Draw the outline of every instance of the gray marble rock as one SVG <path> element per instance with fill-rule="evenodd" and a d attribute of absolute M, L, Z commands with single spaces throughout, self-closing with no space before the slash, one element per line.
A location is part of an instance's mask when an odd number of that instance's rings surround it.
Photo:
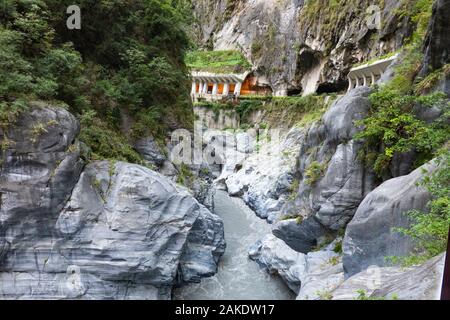
<path fill-rule="evenodd" d="M 317 89 L 336 92 L 347 89 L 346 75 L 354 63 L 367 61 L 386 52 L 393 52 L 402 47 L 404 40 L 411 36 L 413 25 L 410 19 L 396 14 L 403 4 L 397 0 L 386 0 L 380 13 L 381 29 L 374 32 L 369 27 L 365 14 L 352 14 L 356 12 L 365 12 L 369 5 L 366 1 L 357 1 L 339 7 L 340 14 L 344 19 L 324 29 L 324 22 L 329 16 L 328 11 L 319 9 L 307 14 L 308 10 L 303 8 L 308 1 L 300 0 L 196 0 L 192 2 L 194 15 L 197 21 L 193 26 L 197 40 L 201 43 L 201 47 L 217 50 L 240 50 L 252 64 L 259 83 L 268 85 L 272 88 L 274 95 L 284 95 L 301 91 L 309 94 Z"/>
<path fill-rule="evenodd" d="M 166 155 L 161 151 L 161 149 L 156 142 L 153 137 L 149 137 L 138 140 L 135 144 L 135 147 L 139 154 L 141 154 L 144 159 L 155 165 L 159 167 L 163 166 L 164 163 L 167 159 Z"/>
<path fill-rule="evenodd" d="M 51 236 L 53 232 L 48 226 L 54 224 L 58 217 L 59 212 L 63 207 L 78 179 L 84 164 L 80 157 L 80 145 L 76 139 L 80 127 L 75 117 L 63 109 L 36 102 L 29 105 L 29 110 L 21 113 L 14 124 L 9 125 L 6 132 L 0 131 L 0 139 L 3 144 L 7 138 L 9 147 L 2 153 L 2 165 L 0 171 L 0 240 L 0 248 L 11 247 L 22 238 L 33 237 L 41 233 L 43 237 Z M 5 250 L 1 250 L 0 258 L 6 256 Z"/>
<path fill-rule="evenodd" d="M 292 187 L 295 177 L 296 158 L 304 135 L 304 129 L 294 127 L 287 132 L 279 132 L 275 130 L 269 130 L 264 133 L 260 132 L 261 137 L 259 143 L 260 148 L 251 152 L 246 148 L 250 153 L 242 153 L 236 150 L 233 155 L 231 149 L 226 153 L 231 156 L 227 158 L 221 176 L 216 181 L 225 185 L 230 195 L 241 197 L 258 216 L 265 219 L 270 223 L 277 221 L 284 214 L 289 202 L 289 198 L 292 192 Z M 256 144 L 256 138 L 240 134 L 241 138 L 251 142 L 245 144 L 245 146 Z"/>
<path fill-rule="evenodd" d="M 302 274 L 305 272 L 306 262 L 306 255 L 300 253 L 293 250 L 288 246 L 284 242 L 272 235 L 268 235 L 264 238 L 253 245 L 249 252 L 249 257 L 265 268 L 270 273 L 279 274 L 290 288 L 292 290 L 297 294 L 300 290 Z"/>
<path fill-rule="evenodd" d="M 297 210 L 296 214 L 303 217 L 303 222 L 298 225 L 295 221 L 279 221 L 274 228 L 274 234 L 283 240 L 295 250 L 306 253 L 318 244 L 321 238 L 335 234 L 347 225 L 353 216 L 358 206 L 367 194 L 376 187 L 377 181 L 375 173 L 360 161 L 361 143 L 354 140 L 354 136 L 360 129 L 354 122 L 362 119 L 367 115 L 370 104 L 368 99 L 371 89 L 366 87 L 357 87 L 333 103 L 320 122 L 312 124 L 302 140 L 297 160 L 298 165 L 296 174 L 299 178 L 299 187 L 296 191 L 295 206 Z M 321 172 L 312 181 L 307 173 L 313 165 L 319 167 Z"/>
<path fill-rule="evenodd" d="M 76 139 L 79 129 L 78 121 L 66 110 L 41 103 L 33 103 L 28 110 L 20 114 L 16 122 L 8 127 L 7 132 L 1 132 L 2 143 L 8 137 L 8 147 L 3 154 L 3 164 L 0 173 L 0 297 L 6 299 L 166 299 L 170 298 L 172 286 L 199 279 L 214 273 L 225 246 L 222 221 L 194 199 L 190 194 L 163 176 L 145 167 L 119 162 L 94 162 L 85 167 L 80 155 L 80 144 Z"/>
<path fill-rule="evenodd" d="M 425 40 L 424 50 L 425 55 L 424 57 L 422 75 L 424 75 L 431 71 L 438 69 L 450 62 L 449 52 L 450 42 L 450 37 L 448 36 L 450 32 L 450 26 L 448 22 L 448 17 L 450 13 L 450 3 L 446 0 L 435 0 L 433 7 L 433 11 L 428 28 L 427 36 Z"/>
<path fill-rule="evenodd" d="M 307 253 L 317 246 L 320 239 L 328 232 L 327 228 L 320 224 L 315 217 L 312 216 L 304 220 L 299 224 L 296 219 L 293 219 L 280 221 L 273 226 L 272 233 L 277 237 L 283 240 L 290 247 L 298 252 Z"/>
<path fill-rule="evenodd" d="M 196 282 L 200 282 L 201 278 L 212 276 L 216 273 L 219 260 L 225 251 L 226 243 L 225 245 L 224 229 L 222 219 L 216 215 L 212 213 L 206 208 L 201 205 L 199 215 L 192 228 L 187 239 L 187 242 L 180 260 L 180 270 L 179 275 L 183 283 Z"/>
<path fill-rule="evenodd" d="M 249 254 L 250 258 L 254 260 L 264 267 L 268 272 L 280 275 L 289 287 L 293 291 L 298 295 L 297 299 L 302 300 L 317 299 L 322 292 L 333 290 L 344 281 L 344 276 L 341 258 L 339 254 L 334 251 L 337 243 L 343 239 L 338 239 L 321 250 L 305 254 L 295 251 L 288 246 L 281 240 L 272 235 L 267 235 L 265 238 L 258 242 L 250 249 Z"/>
<path fill-rule="evenodd" d="M 359 295 L 358 291 L 363 290 L 366 296 L 375 299 L 423 300 L 439 300 L 441 291 L 443 274 L 445 259 L 445 254 L 433 258 L 421 265 L 406 269 L 398 267 L 381 267 L 372 266 L 346 280 L 331 293 L 333 300 L 350 300 L 357 299 Z"/>
<path fill-rule="evenodd" d="M 344 254 L 343 262 L 347 277 L 351 276 L 363 270 L 372 265 L 385 266 L 385 257 L 407 255 L 413 248 L 413 244 L 410 239 L 392 230 L 395 227 L 406 227 L 409 223 L 408 218 L 403 214 L 412 209 L 424 211 L 430 198 L 430 194 L 423 187 L 416 185 L 424 178 L 424 171 L 433 172 L 436 167 L 433 161 L 406 175 L 386 181 L 368 195 L 359 206 L 353 219 L 347 227 L 343 244 Z"/>
<path fill-rule="evenodd" d="M 351 91 L 337 100 L 324 115 L 322 119 L 325 127 L 326 139 L 330 141 L 340 142 L 339 143 L 351 140 L 356 133 L 361 130 L 355 125 L 355 121 L 363 119 L 367 116 L 370 107 L 370 103 L 368 99 L 369 95 L 372 91 L 370 88 L 362 86 L 351 90 Z"/>
<path fill-rule="evenodd" d="M 3 298 L 34 298 L 127 299 L 170 298 L 171 286 L 188 281 L 197 281 L 202 277 L 209 276 L 216 271 L 218 260 L 224 250 L 223 225 L 221 219 L 211 213 L 190 195 L 161 175 L 144 167 L 120 162 L 116 163 L 104 161 L 89 164 L 82 173 L 69 201 L 56 219 L 40 225 L 40 229 L 48 232 L 38 232 L 27 220 L 27 215 L 22 215 L 25 224 L 17 226 L 9 225 L 4 233 L 10 245 L 9 250 L 3 258 L 0 287 L 0 293 Z"/>

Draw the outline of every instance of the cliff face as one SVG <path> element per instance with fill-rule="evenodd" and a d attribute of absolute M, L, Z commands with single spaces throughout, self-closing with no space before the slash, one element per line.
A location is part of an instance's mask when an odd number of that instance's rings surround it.
<path fill-rule="evenodd" d="M 375 2 L 366 0 L 336 1 L 332 4 L 328 1 L 321 0 L 306 2 L 302 0 L 193 0 L 194 11 L 197 21 L 195 34 L 200 46 L 211 50 L 234 49 L 242 51 L 255 68 L 260 84 L 269 84 L 277 95 L 319 92 L 341 91 L 346 88 L 346 75 L 353 64 L 367 60 L 371 57 L 392 52 L 400 48 L 406 38 L 411 35 L 412 23 L 409 18 L 400 16 L 399 12 L 402 2 L 393 0 L 379 1 L 380 15 L 380 28 L 374 27 L 372 19 L 368 18 L 366 11 Z"/>
<path fill-rule="evenodd" d="M 81 144 L 78 140 L 79 122 L 68 111 L 41 103 L 29 105 L 30 110 L 21 114 L 13 125 L 0 129 L 0 143 L 4 146 L 0 171 L 0 299 L 170 299 L 172 285 L 198 281 L 203 277 L 213 275 L 216 271 L 219 258 L 225 250 L 224 232 L 222 220 L 200 204 L 187 192 L 162 175 L 142 166 L 122 162 L 94 161 L 85 166 Z"/>

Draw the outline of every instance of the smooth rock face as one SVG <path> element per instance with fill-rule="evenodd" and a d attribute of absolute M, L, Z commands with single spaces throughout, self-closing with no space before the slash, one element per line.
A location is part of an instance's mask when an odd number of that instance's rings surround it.
<path fill-rule="evenodd" d="M 6 136 L 11 140 L 9 148 L 5 151 L 0 176 L 1 205 L 0 210 L 0 298 L 9 299 L 170 299 L 172 285 L 178 285 L 212 275 L 217 270 L 217 263 L 225 248 L 222 220 L 197 202 L 188 192 L 180 188 L 165 177 L 145 167 L 120 162 L 116 163 L 105 161 L 91 163 L 84 168 L 76 138 L 79 128 L 77 120 L 67 111 L 40 104 L 32 105 L 29 112 L 24 112 L 6 134 L 2 132 L 2 140 Z"/>
<path fill-rule="evenodd" d="M 294 221 L 280 221 L 274 228 L 274 234 L 284 240 L 292 248 L 301 252 L 307 253 L 320 242 L 321 238 L 335 233 L 346 226 L 353 216 L 359 204 L 370 191 L 374 189 L 377 183 L 375 174 L 359 160 L 359 155 L 362 145 L 353 139 L 354 135 L 361 129 L 355 126 L 355 121 L 362 119 L 367 115 L 370 105 L 368 99 L 371 89 L 364 87 L 358 87 L 336 101 L 323 116 L 322 121 L 311 126 L 302 141 L 298 157 L 299 188 L 295 200 L 296 213 L 304 217 L 303 222 L 299 225 Z M 309 169 L 314 165 L 319 166 L 321 171 L 317 176 L 315 181 L 311 181 L 307 174 Z"/>
<path fill-rule="evenodd" d="M 403 214 L 411 210 L 426 211 L 426 207 L 431 195 L 422 187 L 417 185 L 424 177 L 423 169 L 432 172 L 437 166 L 431 162 L 407 175 L 386 181 L 368 195 L 359 206 L 353 219 L 347 227 L 343 244 L 344 254 L 344 268 L 347 276 L 351 276 L 363 270 L 372 265 L 385 266 L 385 257 L 407 255 L 413 248 L 413 244 L 410 239 L 391 230 L 395 227 L 405 227 L 409 225 L 408 218 Z"/>
<path fill-rule="evenodd" d="M 272 235 L 267 235 L 265 238 L 258 242 L 250 249 L 249 254 L 250 257 L 264 267 L 271 273 L 275 273 L 279 274 L 292 290 L 296 293 L 300 290 L 302 274 L 305 272 L 306 264 L 306 255 L 296 252 L 290 248 L 281 240 Z"/>
<path fill-rule="evenodd" d="M 356 133 L 361 130 L 355 125 L 355 121 L 363 119 L 367 116 L 370 107 L 370 103 L 368 99 L 369 94 L 372 92 L 370 88 L 366 87 L 359 87 L 350 91 L 335 102 L 325 114 L 323 117 L 323 121 L 325 128 L 326 137 L 328 141 L 342 142 L 351 140 Z"/>
<path fill-rule="evenodd" d="M 189 234 L 186 246 L 180 260 L 180 275 L 183 282 L 200 282 L 201 278 L 205 277 L 212 276 L 217 272 L 217 266 L 220 258 L 223 254 L 225 250 L 224 229 L 222 219 L 201 205 L 200 213 Z"/>
<path fill-rule="evenodd" d="M 262 240 L 256 243 L 249 251 L 249 256 L 256 261 L 270 272 L 279 274 L 292 290 L 297 294 L 297 300 L 313 300 L 318 298 L 322 292 L 327 292 L 333 290 L 344 281 L 344 276 L 341 259 L 338 253 L 333 251 L 339 239 L 330 244 L 322 250 L 305 254 L 294 251 L 281 240 L 272 235 L 268 235 Z"/>
<path fill-rule="evenodd" d="M 442 284 L 442 279 L 445 260 L 445 253 L 434 258 L 419 266 L 406 269 L 395 267 L 371 267 L 366 270 L 351 277 L 341 284 L 336 290 L 332 292 L 333 300 L 351 300 L 357 298 L 359 294 L 357 290 L 364 290 L 367 297 L 390 299 L 396 298 L 400 300 L 439 300 Z"/>
<path fill-rule="evenodd" d="M 218 259 L 224 250 L 223 226 L 221 220 L 206 209 L 187 193 L 177 189 L 175 185 L 162 176 L 141 166 L 123 163 L 93 162 L 84 170 L 70 200 L 55 223 L 42 226 L 52 232 L 48 235 L 38 233 L 25 238 L 21 233 L 26 229 L 22 225 L 20 229 L 9 227 L 6 234 L 20 234 L 20 242 L 12 242 L 8 254 L 3 258 L 1 288 L 0 292 L 4 298 L 74 298 L 97 299 L 120 299 L 169 298 L 171 287 L 176 284 L 178 270 L 181 283 L 185 281 L 196 281 L 215 272 Z M 65 283 L 75 283 L 67 293 Z M 46 279 L 45 288 L 38 280 L 42 277 Z M 25 281 L 12 281 L 14 275 Z"/>
<path fill-rule="evenodd" d="M 318 222 L 316 218 L 313 216 L 302 221 L 302 223 L 298 223 L 296 219 L 287 220 L 281 221 L 275 224 L 272 231 L 274 235 L 281 239 L 293 249 L 299 252 L 307 253 L 313 249 L 318 244 L 318 240 L 327 234 L 328 230 Z"/>
<path fill-rule="evenodd" d="M 0 184 L 1 206 L 0 223 L 5 229 L 10 224 L 23 224 L 21 215 L 26 214 L 36 222 L 49 219 L 48 215 L 42 214 L 48 212 L 57 213 L 62 208 L 77 180 L 84 162 L 80 159 L 80 148 L 78 143 L 75 139 L 79 131 L 79 125 L 75 117 L 63 109 L 36 103 L 29 106 L 31 111 L 22 113 L 15 124 L 10 125 L 7 132 L 0 131 L 0 137 L 2 144 L 7 138 L 10 146 L 2 155 L 3 162 L 0 173 Z"/>

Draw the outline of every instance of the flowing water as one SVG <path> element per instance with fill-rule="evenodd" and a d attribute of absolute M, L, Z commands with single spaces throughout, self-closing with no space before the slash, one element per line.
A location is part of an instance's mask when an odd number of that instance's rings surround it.
<path fill-rule="evenodd" d="M 222 191 L 217 191 L 215 198 L 215 213 L 223 219 L 227 246 L 225 253 L 221 259 L 217 273 L 214 277 L 202 279 L 201 283 L 188 285 L 174 290 L 173 299 L 180 300 L 210 300 L 214 299 L 237 300 L 284 300 L 292 299 L 296 297 L 279 276 L 270 275 L 255 262 L 248 258 L 248 250 L 250 246 L 270 232 L 270 225 L 256 216 L 254 212 L 248 208 L 242 200 L 229 197 L 227 193 Z"/>

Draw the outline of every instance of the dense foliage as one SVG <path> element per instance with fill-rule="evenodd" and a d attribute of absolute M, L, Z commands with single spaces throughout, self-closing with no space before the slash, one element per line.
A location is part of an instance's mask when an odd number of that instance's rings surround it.
<path fill-rule="evenodd" d="M 357 137 L 365 140 L 368 151 L 367 156 L 369 163 L 373 163 L 375 171 L 382 176 L 387 174 L 394 155 L 412 151 L 418 154 L 416 167 L 431 159 L 444 143 L 450 139 L 450 128 L 448 124 L 450 117 L 450 106 L 444 94 L 437 93 L 426 96 L 405 95 L 392 89 L 384 88 L 377 91 L 369 97 L 372 104 L 372 114 L 359 123 L 364 125 L 364 129 Z M 417 112 L 418 108 L 430 108 L 432 107 L 442 109 L 442 115 L 435 121 L 429 123 L 418 117 Z"/>
<path fill-rule="evenodd" d="M 135 162 L 140 159 L 131 146 L 133 139 L 148 133 L 161 139 L 170 127 L 183 126 L 189 128 L 192 124 L 193 117 L 189 94 L 188 74 L 184 62 L 184 54 L 190 43 L 183 29 L 186 24 L 186 0 L 81 0 L 76 3 L 81 7 L 82 30 L 69 30 L 66 26 L 66 8 L 74 2 L 67 0 L 3 0 L 0 9 L 0 119 L 3 127 L 11 123 L 20 111 L 25 109 L 28 101 L 38 99 L 65 106 L 82 120 L 81 138 L 91 147 L 94 156 L 100 158 L 114 158 Z"/>

